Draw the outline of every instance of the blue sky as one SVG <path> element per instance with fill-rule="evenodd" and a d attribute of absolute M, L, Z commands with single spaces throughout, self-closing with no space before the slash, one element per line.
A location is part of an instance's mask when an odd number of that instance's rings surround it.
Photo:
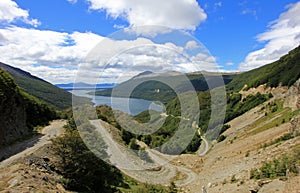
<path fill-rule="evenodd" d="M 300 2 L 293 0 L 272 1 L 268 0 L 255 1 L 245 0 L 236 1 L 222 0 L 205 0 L 201 1 L 191 0 L 167 0 L 163 1 L 155 0 L 150 1 L 146 0 L 61 0 L 1 0 L 0 9 L 0 61 L 24 69 L 53 83 L 64 83 L 74 81 L 79 64 L 97 44 L 105 37 L 119 30 L 124 30 L 125 27 L 134 27 L 144 25 L 159 25 L 188 32 L 205 46 L 210 53 L 206 58 L 215 63 L 221 71 L 243 71 L 252 69 L 274 61 L 300 44 Z M 156 38 L 143 36 L 143 43 L 155 42 L 163 32 L 158 30 Z M 176 39 L 185 37 L 173 37 L 176 49 L 184 50 L 184 45 L 175 44 Z M 189 58 L 196 58 L 197 52 L 190 55 L 186 52 Z M 113 45 L 111 49 L 119 50 L 119 46 Z M 131 44 L 127 35 L 127 46 Z M 113 69 L 109 69 L 115 73 L 121 73 Z M 118 67 L 123 63 L 118 60 Z M 164 59 L 172 54 L 167 54 Z M 139 36 L 133 36 L 131 40 Z M 108 78 L 107 82 L 113 81 Z M 186 62 L 181 63 L 182 67 Z"/>

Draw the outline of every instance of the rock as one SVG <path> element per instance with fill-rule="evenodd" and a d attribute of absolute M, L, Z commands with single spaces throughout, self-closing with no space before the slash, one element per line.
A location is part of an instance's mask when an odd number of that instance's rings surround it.
<path fill-rule="evenodd" d="M 274 180 L 267 184 L 264 184 L 260 190 L 259 189 L 258 193 L 276 193 L 276 192 L 280 193 L 284 192 L 285 184 L 286 183 L 280 180 L 276 179 L 277 180 Z"/>
<path fill-rule="evenodd" d="M 286 98 L 284 102 L 284 107 L 289 107 L 293 109 L 291 110 L 296 110 L 300 108 L 300 79 L 299 79 L 290 87 L 286 95 Z"/>
<path fill-rule="evenodd" d="M 300 115 L 299 115 L 295 117 L 291 120 L 291 122 L 290 133 L 294 136 L 300 135 Z"/>
<path fill-rule="evenodd" d="M 18 179 L 14 179 L 14 181 L 13 179 L 8 188 L 10 188 L 16 186 L 18 183 Z"/>
<path fill-rule="evenodd" d="M 212 183 L 209 182 L 207 185 L 208 188 L 211 188 L 212 187 Z"/>

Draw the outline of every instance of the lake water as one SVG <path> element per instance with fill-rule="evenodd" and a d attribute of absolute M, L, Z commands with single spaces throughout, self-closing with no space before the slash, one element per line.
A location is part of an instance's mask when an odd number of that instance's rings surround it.
<path fill-rule="evenodd" d="M 165 109 L 164 108 L 163 106 L 157 103 L 155 103 L 151 101 L 141 99 L 129 98 L 108 97 L 102 96 L 96 96 L 87 94 L 92 90 L 75 90 L 71 91 L 68 91 L 75 95 L 90 98 L 95 105 L 96 106 L 103 105 L 107 105 L 111 107 L 116 110 L 119 110 L 128 114 L 132 115 L 136 115 L 140 113 L 149 109 L 154 110 L 161 112 Z"/>

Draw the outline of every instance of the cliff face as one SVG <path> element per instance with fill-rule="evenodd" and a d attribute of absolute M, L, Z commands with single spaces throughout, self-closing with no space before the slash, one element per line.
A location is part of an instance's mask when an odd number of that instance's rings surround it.
<path fill-rule="evenodd" d="M 286 99 L 284 105 L 285 107 L 289 107 L 293 109 L 291 110 L 296 110 L 300 108 L 300 79 L 298 80 L 290 87 L 286 96 Z"/>
<path fill-rule="evenodd" d="M 0 147 L 16 140 L 17 139 L 27 135 L 31 132 L 26 125 L 26 120 L 25 103 L 23 97 L 21 96 L 18 88 L 11 77 L 4 71 L 0 68 Z"/>

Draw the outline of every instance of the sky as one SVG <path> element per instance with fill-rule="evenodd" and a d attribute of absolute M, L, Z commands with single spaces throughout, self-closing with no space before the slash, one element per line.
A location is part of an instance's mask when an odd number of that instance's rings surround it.
<path fill-rule="evenodd" d="M 235 1 L 221 0 L 89 0 L 0 0 L 0 61 L 27 71 L 52 83 L 67 83 L 77 81 L 94 82 L 95 78 L 101 76 L 101 82 L 114 82 L 123 81 L 145 70 L 158 71 L 176 71 L 187 72 L 203 70 L 210 71 L 247 71 L 275 61 L 300 44 L 300 1 L 290 0 L 263 0 L 259 1 L 251 0 L 239 0 Z"/>

